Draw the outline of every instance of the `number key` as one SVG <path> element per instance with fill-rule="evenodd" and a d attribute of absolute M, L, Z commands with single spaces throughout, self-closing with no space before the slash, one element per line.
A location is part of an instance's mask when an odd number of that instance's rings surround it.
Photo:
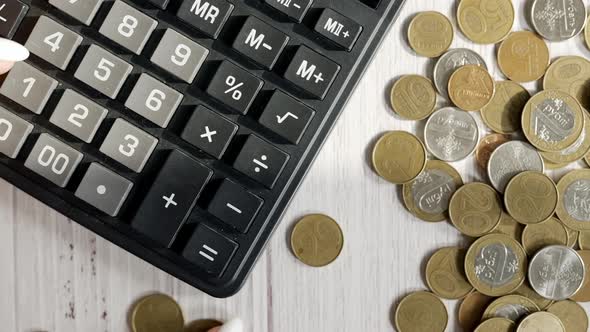
<path fill-rule="evenodd" d="M 25 45 L 30 52 L 59 68 L 65 70 L 83 39 L 81 36 L 51 19 L 45 16 L 41 16 L 38 20 Z"/>
<path fill-rule="evenodd" d="M 92 141 L 100 125 L 106 116 L 108 112 L 105 108 L 72 90 L 66 89 L 50 119 L 50 122 L 89 144 Z"/>
<path fill-rule="evenodd" d="M 101 152 L 117 161 L 135 172 L 140 173 L 143 169 L 155 148 L 158 142 L 156 138 L 137 128 L 121 118 L 116 119 L 111 129 L 100 148 Z"/>
<path fill-rule="evenodd" d="M 48 100 L 58 85 L 59 82 L 25 62 L 18 62 L 8 74 L 0 90 L 0 93 L 18 103 L 36 114 L 41 114 Z"/>
<path fill-rule="evenodd" d="M 245 115 L 253 102 L 263 85 L 263 81 L 246 71 L 228 61 L 224 61 L 220 66 L 213 78 L 207 89 L 207 93 L 226 105 Z"/>
<path fill-rule="evenodd" d="M 69 15 L 88 26 L 90 25 L 95 16 L 98 11 L 104 0 L 49 0 L 49 3 L 60 10 Z"/>
<path fill-rule="evenodd" d="M 141 74 L 140 78 L 126 101 L 125 106 L 159 126 L 163 128 L 166 128 L 178 107 L 183 99 L 183 95 L 152 77 L 146 74 Z"/>
<path fill-rule="evenodd" d="M 12 159 L 16 158 L 26 140 L 33 129 L 33 125 L 24 120 L 0 106 L 0 152 Z"/>

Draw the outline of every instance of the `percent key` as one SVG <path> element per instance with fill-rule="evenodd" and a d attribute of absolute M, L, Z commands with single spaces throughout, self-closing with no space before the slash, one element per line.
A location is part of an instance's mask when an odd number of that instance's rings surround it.
<path fill-rule="evenodd" d="M 228 61 L 224 61 L 220 66 L 217 71 L 207 89 L 207 93 L 225 105 L 242 114 L 246 114 L 251 105 L 261 89 L 263 85 L 263 81 L 245 70 Z"/>

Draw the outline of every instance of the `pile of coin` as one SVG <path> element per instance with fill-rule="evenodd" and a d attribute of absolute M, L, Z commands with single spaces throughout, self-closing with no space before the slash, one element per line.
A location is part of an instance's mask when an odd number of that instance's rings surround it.
<path fill-rule="evenodd" d="M 430 290 L 411 293 L 398 304 L 394 319 L 399 332 L 445 331 L 449 315 L 441 299 L 462 300 L 458 314 L 459 325 L 466 331 L 569 332 L 586 332 L 589 326 L 587 313 L 578 303 L 590 300 L 590 169 L 572 170 L 555 183 L 548 170 L 562 168 L 584 159 L 590 160 L 590 61 L 582 57 L 564 56 L 550 63 L 550 53 L 546 41 L 562 41 L 575 37 L 583 31 L 588 18 L 583 0 L 554 1 L 550 0 L 532 0 L 530 18 L 535 31 L 512 31 L 516 12 L 511 0 L 461 0 L 457 8 L 457 23 L 464 36 L 477 44 L 497 44 L 497 64 L 506 79 L 494 80 L 481 56 L 469 49 L 449 49 L 454 37 L 452 21 L 438 12 L 417 13 L 408 26 L 408 40 L 411 48 L 420 56 L 438 58 L 431 79 L 417 75 L 402 76 L 391 88 L 391 106 L 398 116 L 406 120 L 425 121 L 423 140 L 408 132 L 392 131 L 385 134 L 375 144 L 372 160 L 375 172 L 391 183 L 402 185 L 403 200 L 406 207 L 414 216 L 428 222 L 450 221 L 457 230 L 472 240 L 468 248 L 452 247 L 439 249 L 430 258 L 426 266 L 426 281 Z M 489 182 L 464 183 L 460 174 L 449 164 L 470 157 L 475 152 L 477 163 L 485 172 Z M 521 84 L 542 79 L 543 90 L 531 95 Z M 450 106 L 436 110 L 438 94 L 448 99 Z M 586 28 L 586 42 L 590 48 L 590 28 Z M 476 118 L 480 118 L 486 128 L 481 128 Z"/>

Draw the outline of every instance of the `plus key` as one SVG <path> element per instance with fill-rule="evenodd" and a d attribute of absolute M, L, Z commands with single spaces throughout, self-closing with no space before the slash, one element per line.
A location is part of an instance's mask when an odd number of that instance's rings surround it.
<path fill-rule="evenodd" d="M 323 99 L 326 95 L 341 68 L 340 66 L 332 61 L 307 47 L 301 46 L 296 53 L 283 76 L 286 79 L 304 91 L 312 95 L 314 98 Z"/>

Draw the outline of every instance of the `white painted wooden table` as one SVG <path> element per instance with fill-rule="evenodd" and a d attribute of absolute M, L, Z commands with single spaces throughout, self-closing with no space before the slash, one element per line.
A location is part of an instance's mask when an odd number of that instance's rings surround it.
<path fill-rule="evenodd" d="M 387 92 L 394 79 L 403 74 L 417 73 L 430 76 L 435 61 L 415 57 L 406 45 L 404 37 L 409 17 L 418 11 L 437 10 L 454 18 L 456 1 L 426 0 L 409 0 L 328 141 L 290 207 L 281 225 L 242 291 L 231 299 L 214 299 L 140 260 L 65 218 L 19 190 L 0 180 L 0 332 L 58 331 L 113 332 L 128 331 L 127 317 L 130 306 L 138 297 L 156 291 L 170 294 L 181 303 L 187 319 L 243 317 L 249 332 L 286 332 L 319 331 L 326 332 L 393 331 L 391 313 L 400 298 L 411 291 L 425 288 L 422 273 L 427 257 L 438 247 L 467 243 L 449 223 L 429 224 L 418 220 L 405 211 L 400 198 L 400 189 L 379 178 L 370 167 L 370 152 L 375 139 L 383 132 L 393 129 L 416 131 L 418 124 L 395 119 L 388 105 Z M 319 269 L 307 267 L 297 261 L 290 252 L 287 241 L 289 229 L 299 217 L 313 211 L 332 215 L 341 225 L 345 234 L 345 248 L 340 258 L 332 265 Z M 484 56 L 494 77 L 501 78 L 494 56 L 494 46 L 477 46 L 466 40 L 457 29 L 453 47 L 470 47 Z M 561 44 L 551 44 L 551 58 L 566 54 L 590 55 L 580 37 Z M 455 164 L 467 182 L 482 178 L 472 158 Z M 525 20 L 524 0 L 514 0 L 518 13 L 515 30 L 529 27 Z M 448 331 L 457 331 L 455 320 L 456 302 L 450 300 L 448 308 L 451 317 Z M 526 86 L 533 92 L 536 85 L 531 84 Z"/>

